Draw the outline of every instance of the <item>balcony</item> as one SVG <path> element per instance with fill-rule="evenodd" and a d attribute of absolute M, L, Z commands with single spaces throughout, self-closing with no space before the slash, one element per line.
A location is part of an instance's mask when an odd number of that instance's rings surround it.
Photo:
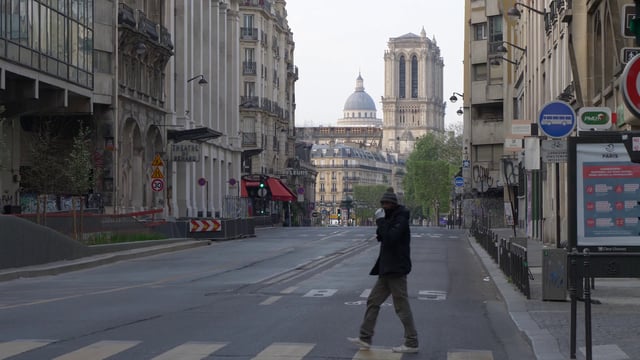
<path fill-rule="evenodd" d="M 152 21 L 141 11 L 133 8 L 123 3 L 120 3 L 118 9 L 118 26 L 128 30 L 129 34 L 133 34 L 134 38 L 141 35 L 148 41 L 147 45 L 151 44 L 157 46 L 164 48 L 165 55 L 170 56 L 174 47 L 171 41 L 171 34 L 168 29 L 159 24 Z M 169 49 L 169 53 L 165 51 Z"/>
<path fill-rule="evenodd" d="M 242 146 L 244 147 L 257 146 L 257 135 L 254 131 L 253 133 L 249 132 L 243 132 L 242 135 Z"/>
<path fill-rule="evenodd" d="M 240 2 L 240 6 L 249 7 L 254 7 L 262 9 L 268 13 L 271 13 L 271 5 L 272 1 L 270 0 L 241 0 Z"/>
<path fill-rule="evenodd" d="M 241 96 L 240 101 L 240 107 L 245 108 L 259 108 L 260 104 L 259 97 L 255 96 Z"/>
<path fill-rule="evenodd" d="M 241 35 L 240 39 L 243 40 L 257 41 L 259 32 L 257 28 L 241 27 Z"/>
<path fill-rule="evenodd" d="M 243 62 L 243 75 L 254 75 L 254 77 L 257 73 L 257 63 L 255 62 L 245 62 L 247 61 Z"/>

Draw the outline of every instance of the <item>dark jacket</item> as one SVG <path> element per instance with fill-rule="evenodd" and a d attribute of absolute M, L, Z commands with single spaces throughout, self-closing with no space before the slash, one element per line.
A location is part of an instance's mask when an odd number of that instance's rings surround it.
<path fill-rule="evenodd" d="M 390 211 L 386 211 L 385 218 L 377 220 L 377 238 L 380 243 L 380 250 L 378 258 L 375 265 L 370 271 L 370 275 L 389 275 L 393 274 L 404 275 L 410 273 L 412 266 L 410 256 L 410 240 L 411 236 L 409 223 L 410 215 L 410 211 L 402 205 L 398 205 L 398 207 Z"/>

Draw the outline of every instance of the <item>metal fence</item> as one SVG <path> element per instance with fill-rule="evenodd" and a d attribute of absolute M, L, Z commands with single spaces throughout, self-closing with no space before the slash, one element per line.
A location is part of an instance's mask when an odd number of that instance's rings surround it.
<path fill-rule="evenodd" d="M 471 234 L 476 240 L 494 260 L 508 279 L 530 300 L 530 287 L 529 280 L 533 278 L 528 268 L 527 247 L 517 243 L 513 240 L 502 239 L 476 218 L 473 221 L 470 230 Z"/>

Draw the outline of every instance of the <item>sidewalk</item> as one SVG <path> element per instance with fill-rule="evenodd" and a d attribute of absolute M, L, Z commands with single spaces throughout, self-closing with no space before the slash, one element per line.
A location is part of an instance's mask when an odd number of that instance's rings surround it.
<path fill-rule="evenodd" d="M 570 309 L 571 303 L 567 291 L 567 301 L 543 301 L 542 296 L 542 259 L 543 245 L 537 240 L 527 240 L 527 253 L 529 267 L 534 279 L 530 281 L 531 295 L 529 300 L 513 285 L 508 280 L 495 262 L 477 242 L 470 235 L 469 242 L 482 261 L 504 299 L 512 318 L 520 330 L 529 338 L 538 360 L 559 360 L 570 359 Z M 591 307 L 592 313 L 592 360 L 613 360 L 640 359 L 640 279 L 596 279 L 591 295 L 594 302 Z M 585 359 L 585 337 L 584 302 L 578 302 L 577 319 L 577 344 L 576 359 Z M 509 228 L 492 229 L 499 237 L 508 239 L 513 236 L 513 230 Z"/>
<path fill-rule="evenodd" d="M 44 264 L 16 268 L 0 269 L 0 281 L 6 281 L 24 277 L 32 277 L 48 275 L 52 275 L 94 267 L 123 260 L 148 256 L 187 249 L 202 246 L 210 245 L 212 241 L 204 240 L 189 240 L 185 239 L 184 241 L 170 242 L 164 244 L 152 246 L 142 247 L 85 257 L 73 260 L 58 261 Z"/>

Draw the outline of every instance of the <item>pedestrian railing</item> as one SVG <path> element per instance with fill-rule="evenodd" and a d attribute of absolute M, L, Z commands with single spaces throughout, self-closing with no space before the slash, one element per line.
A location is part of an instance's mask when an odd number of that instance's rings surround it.
<path fill-rule="evenodd" d="M 530 299 L 530 287 L 529 280 L 533 278 L 528 267 L 527 250 L 526 246 L 521 245 L 511 240 L 503 239 L 499 239 L 498 235 L 478 221 L 474 219 L 470 229 L 470 233 L 476 240 L 494 260 L 499 266 L 502 271 L 527 298 Z"/>

